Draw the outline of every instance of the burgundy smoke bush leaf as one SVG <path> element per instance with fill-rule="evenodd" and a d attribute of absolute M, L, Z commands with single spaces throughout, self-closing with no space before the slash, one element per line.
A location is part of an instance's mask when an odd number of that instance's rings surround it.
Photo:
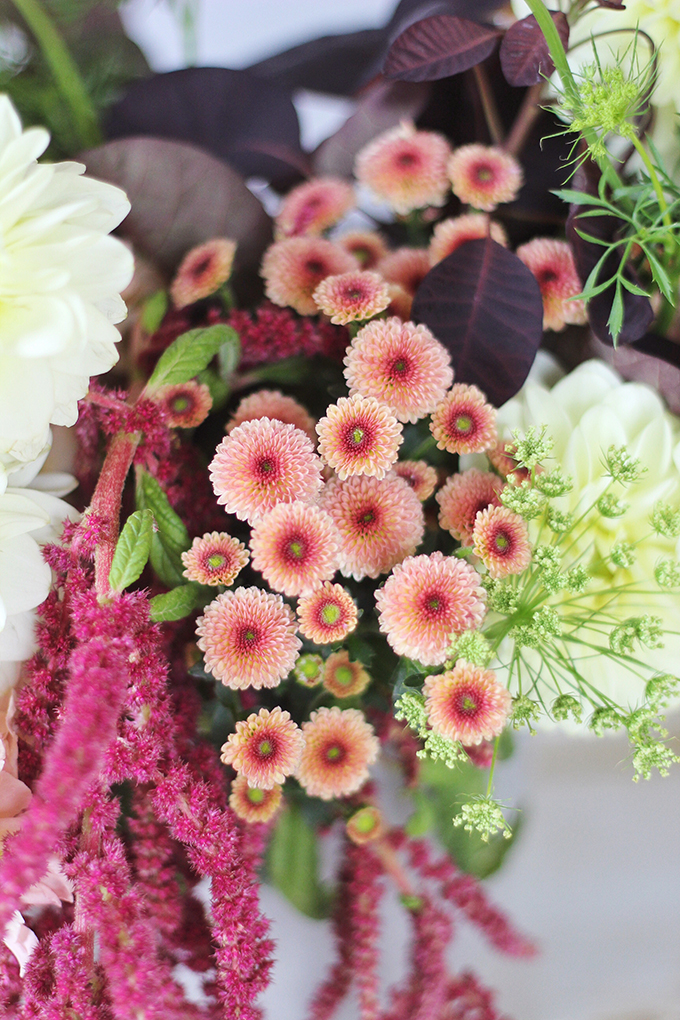
<path fill-rule="evenodd" d="M 480 22 L 488 20 L 495 11 L 504 6 L 505 0 L 402 0 L 397 6 L 387 26 L 389 38 L 393 40 L 408 27 L 418 21 L 434 16 L 444 14 Z"/>
<path fill-rule="evenodd" d="M 533 275 L 517 257 L 490 238 L 466 242 L 429 272 L 416 292 L 412 313 L 415 322 L 426 324 L 450 352 L 456 381 L 476 384 L 494 405 L 500 406 L 518 391 L 526 379 L 542 337 L 543 306 L 539 286 Z"/>
<path fill-rule="evenodd" d="M 500 59 L 503 73 L 509 84 L 516 87 L 533 85 L 552 74 L 554 67 L 547 44 L 534 15 L 530 15 L 510 26 L 500 46 Z M 569 37 L 569 25 L 565 14 L 561 12 L 551 12 L 552 16 L 565 49 L 567 48 Z"/>
<path fill-rule="evenodd" d="M 271 238 L 270 222 L 260 203 L 246 187 L 242 179 L 230 166 L 201 149 L 179 142 L 146 137 L 117 140 L 80 155 L 90 174 L 125 188 L 133 208 L 121 227 L 123 234 L 164 269 L 172 272 L 188 249 L 212 237 L 227 236 L 237 241 L 236 265 L 240 267 L 256 265 Z"/>
<path fill-rule="evenodd" d="M 261 78 L 274 80 L 279 87 L 294 89 L 302 88 L 342 96 L 349 96 L 377 74 L 382 63 L 387 46 L 387 34 L 385 28 L 319 37 L 267 58 L 248 68 L 251 73 Z"/>
<path fill-rule="evenodd" d="M 405 30 L 391 45 L 383 71 L 386 77 L 414 82 L 429 81 L 452 76 L 469 69 L 488 57 L 493 51 L 501 34 L 497 29 L 463 18 L 446 15 L 436 15 L 417 22 Z"/>

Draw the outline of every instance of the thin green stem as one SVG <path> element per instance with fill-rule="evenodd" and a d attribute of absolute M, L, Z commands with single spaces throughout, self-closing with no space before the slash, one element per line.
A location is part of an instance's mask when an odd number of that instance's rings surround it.
<path fill-rule="evenodd" d="M 649 175 L 657 197 L 663 220 L 664 225 L 670 230 L 672 229 L 672 223 L 665 196 L 655 168 L 645 148 L 640 140 L 636 135 L 631 140 L 642 160 Z"/>

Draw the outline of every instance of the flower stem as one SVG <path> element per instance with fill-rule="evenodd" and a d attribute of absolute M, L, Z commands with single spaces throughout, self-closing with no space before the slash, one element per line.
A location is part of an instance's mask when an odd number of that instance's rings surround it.
<path fill-rule="evenodd" d="M 111 442 L 90 506 L 86 512 L 85 519 L 89 513 L 103 519 L 103 534 L 95 552 L 95 589 L 101 601 L 108 598 L 110 590 L 109 585 L 109 575 L 119 533 L 122 496 L 124 486 L 133 458 L 142 434 L 138 433 L 119 433 Z"/>
<path fill-rule="evenodd" d="M 70 110 L 74 126 L 78 135 L 79 144 L 85 148 L 101 144 L 102 138 L 97 116 L 79 70 L 52 18 L 47 13 L 39 0 L 11 0 L 23 18 L 38 43 L 43 56 L 51 71 L 58 89 Z"/>
<path fill-rule="evenodd" d="M 503 126 L 498 111 L 487 73 L 482 64 L 476 64 L 473 69 L 487 127 L 493 144 L 501 147 L 504 137 Z"/>

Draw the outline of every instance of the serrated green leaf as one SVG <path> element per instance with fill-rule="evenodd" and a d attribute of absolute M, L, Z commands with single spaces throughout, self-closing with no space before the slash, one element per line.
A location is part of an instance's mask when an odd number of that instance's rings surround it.
<path fill-rule="evenodd" d="M 557 189 L 550 192 L 569 204 L 602 206 L 602 200 L 598 197 L 582 191 L 571 189 Z"/>
<path fill-rule="evenodd" d="M 169 592 L 155 596 L 150 601 L 150 617 L 155 622 L 173 621 L 184 618 L 192 612 L 196 604 L 197 586 L 191 583 L 178 586 Z"/>
<path fill-rule="evenodd" d="M 149 509 L 133 512 L 127 520 L 122 530 L 116 546 L 109 574 L 109 586 L 113 591 L 121 592 L 139 578 L 148 560 L 153 532 L 153 515 Z"/>
<path fill-rule="evenodd" d="M 217 324 L 209 327 L 193 329 L 179 336 L 161 356 L 152 375 L 147 384 L 147 392 L 152 392 L 163 386 L 183 383 L 191 379 L 205 369 L 222 348 L 239 343 L 238 336 L 232 328 L 224 324 Z"/>
<path fill-rule="evenodd" d="M 281 814 L 270 844 L 267 858 L 268 874 L 273 885 L 280 890 L 297 909 L 308 916 L 315 918 L 326 918 L 330 911 L 331 896 L 321 884 L 318 875 L 318 857 L 316 832 L 305 819 L 297 806 L 289 805 Z"/>
<path fill-rule="evenodd" d="M 151 566 L 160 580 L 171 589 L 186 582 L 180 556 L 174 552 L 169 552 L 164 545 L 158 533 L 154 533 L 152 537 L 150 556 Z"/>
<path fill-rule="evenodd" d="M 672 284 L 664 268 L 658 259 L 646 245 L 644 251 L 649 261 L 653 277 L 666 299 L 671 305 L 675 305 L 675 297 Z"/>
<path fill-rule="evenodd" d="M 172 508 L 165 493 L 156 479 L 146 471 L 140 471 L 138 475 L 137 494 L 137 503 L 141 510 L 147 508 L 152 511 L 164 546 L 179 553 L 189 548 L 190 542 L 189 534 L 182 520 Z"/>
<path fill-rule="evenodd" d="M 617 279 L 615 293 L 610 312 L 608 322 L 608 327 L 613 338 L 614 346 L 616 346 L 616 342 L 621 331 L 623 320 L 624 309 L 621 284 L 619 279 Z"/>
<path fill-rule="evenodd" d="M 168 298 L 167 293 L 163 290 L 159 290 L 150 296 L 144 304 L 141 317 L 141 323 L 144 330 L 150 334 L 154 333 L 159 327 L 164 317 L 168 307 Z"/>
<path fill-rule="evenodd" d="M 216 410 L 222 407 L 226 403 L 230 393 L 230 387 L 213 369 L 207 368 L 198 374 L 197 380 L 208 387 L 212 400 L 212 411 Z"/>

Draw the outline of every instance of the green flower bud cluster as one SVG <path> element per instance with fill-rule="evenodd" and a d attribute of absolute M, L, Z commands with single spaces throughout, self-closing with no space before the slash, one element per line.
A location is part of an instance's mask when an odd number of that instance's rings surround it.
<path fill-rule="evenodd" d="M 547 435 L 547 425 L 542 425 L 539 431 L 535 426 L 528 427 L 526 433 L 516 430 L 512 433 L 514 444 L 506 449 L 514 458 L 518 466 L 532 470 L 542 461 L 550 456 L 554 443 L 553 439 Z"/>
<path fill-rule="evenodd" d="M 450 658 L 454 660 L 460 659 L 485 669 L 493 656 L 492 649 L 488 641 L 480 631 L 474 631 L 466 631 L 455 637 L 449 650 Z"/>
<path fill-rule="evenodd" d="M 532 726 L 532 722 L 536 721 L 540 718 L 542 713 L 540 704 L 523 695 L 519 695 L 513 698 L 512 708 L 510 714 L 510 721 L 515 729 L 519 729 L 522 725 L 526 725 L 532 735 L 536 732 Z"/>
<path fill-rule="evenodd" d="M 500 494 L 500 498 L 503 505 L 526 520 L 531 520 L 539 516 L 544 510 L 546 503 L 545 497 L 533 487 L 528 480 L 524 480 L 520 485 L 514 486 L 507 485 Z"/>
<path fill-rule="evenodd" d="M 662 503 L 657 503 L 651 515 L 651 522 L 654 532 L 659 535 L 670 538 L 676 538 L 680 536 L 680 509 L 672 507 L 668 504 Z"/>
<path fill-rule="evenodd" d="M 539 491 L 549 498 L 556 498 L 568 494 L 573 488 L 573 481 L 571 477 L 563 475 L 560 467 L 556 467 L 552 471 L 548 472 L 538 473 L 535 479 L 535 484 Z"/>
<path fill-rule="evenodd" d="M 558 721 L 566 721 L 570 714 L 576 723 L 582 722 L 582 707 L 576 698 L 570 695 L 560 695 L 554 702 L 552 706 L 552 714 L 554 719 Z"/>
<path fill-rule="evenodd" d="M 660 587 L 669 588 L 680 587 L 680 564 L 670 559 L 659 561 L 654 572 L 656 581 Z"/>
<path fill-rule="evenodd" d="M 634 564 L 636 560 L 636 553 L 633 545 L 625 541 L 619 541 L 612 546 L 610 553 L 610 557 L 613 563 L 617 566 L 624 569 L 630 569 Z"/>
<path fill-rule="evenodd" d="M 500 831 L 505 839 L 512 838 L 512 832 L 505 818 L 500 804 L 488 797 L 481 797 L 473 801 L 463 804 L 460 813 L 453 820 L 454 827 L 464 826 L 464 830 L 471 833 L 477 831 L 481 836 L 482 842 L 488 842 L 490 837 Z"/>
<path fill-rule="evenodd" d="M 636 639 L 640 644 L 650 648 L 659 648 L 664 647 L 662 640 L 662 622 L 660 618 L 646 614 L 639 617 L 630 617 L 621 624 L 613 628 L 609 636 L 609 646 L 614 653 L 620 655 L 629 655 L 633 653 Z"/>
<path fill-rule="evenodd" d="M 612 519 L 623 516 L 629 508 L 629 504 L 624 503 L 611 493 L 605 493 L 597 502 L 597 508 L 600 514 L 604 517 Z"/>
<path fill-rule="evenodd" d="M 467 761 L 467 756 L 460 743 L 455 743 L 447 738 L 429 729 L 424 696 L 418 692 L 406 691 L 395 703 L 394 719 L 401 721 L 406 721 L 410 728 L 414 730 L 424 743 L 424 747 L 415 753 L 420 759 L 430 757 L 434 760 L 441 760 L 450 768 L 454 768 L 458 761 Z"/>
<path fill-rule="evenodd" d="M 632 458 L 624 446 L 616 447 L 612 445 L 608 449 L 604 458 L 604 462 L 610 476 L 613 480 L 624 484 L 632 484 L 638 481 L 641 476 L 647 469 L 642 467 L 638 459 Z"/>

